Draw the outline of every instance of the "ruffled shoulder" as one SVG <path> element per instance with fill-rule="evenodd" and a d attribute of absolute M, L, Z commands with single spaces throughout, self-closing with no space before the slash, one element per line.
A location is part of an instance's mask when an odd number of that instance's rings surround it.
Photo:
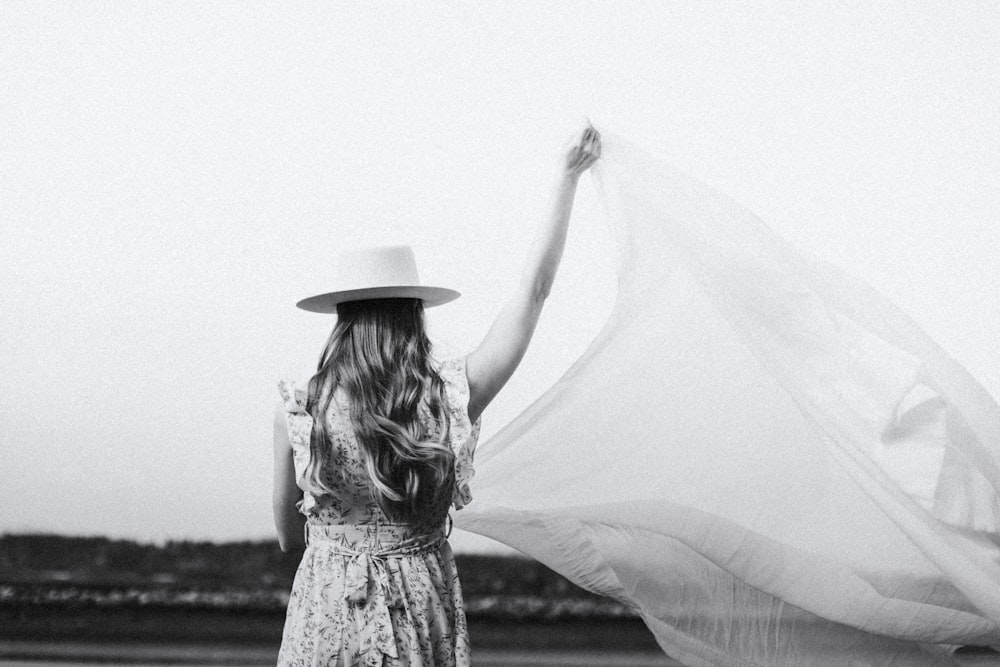
<path fill-rule="evenodd" d="M 452 501 L 456 509 L 461 509 L 472 500 L 470 485 L 471 480 L 474 475 L 473 458 L 479 435 L 481 419 L 472 424 L 468 414 L 469 390 L 466 368 L 466 356 L 444 360 L 441 364 L 438 371 L 444 383 L 449 405 L 450 427 L 450 445 L 455 454 L 455 466 L 456 482 Z"/>
<path fill-rule="evenodd" d="M 313 421 L 306 408 L 307 402 L 307 394 L 305 390 L 299 387 L 293 379 L 281 379 L 278 383 L 278 387 L 285 409 L 285 421 L 292 450 L 293 461 L 297 479 L 301 488 L 310 456 L 310 443 Z M 303 500 L 299 502 L 299 510 L 304 514 L 309 514 L 316 505 L 316 500 L 312 494 L 305 492 L 303 496 Z"/>
<path fill-rule="evenodd" d="M 305 390 L 298 387 L 294 380 L 284 378 L 278 381 L 278 386 L 286 411 L 293 414 L 300 414 L 306 412 L 306 402 L 307 396 Z"/>

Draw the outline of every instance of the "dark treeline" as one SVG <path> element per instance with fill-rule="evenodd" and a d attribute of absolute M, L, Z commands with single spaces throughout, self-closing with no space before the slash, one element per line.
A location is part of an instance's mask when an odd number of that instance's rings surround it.
<path fill-rule="evenodd" d="M 272 645 L 280 639 L 288 597 L 299 556 L 283 554 L 274 541 L 251 541 L 222 543 L 174 541 L 159 545 L 104 538 L 33 534 L 0 535 L 0 638 L 48 642 L 68 640 L 257 642 Z M 574 647 L 593 635 L 605 646 L 616 633 L 626 633 L 630 643 L 644 640 L 651 646 L 648 634 L 634 613 L 619 603 L 587 593 L 539 563 L 525 558 L 481 555 L 457 555 L 458 565 L 470 623 L 476 630 L 477 640 L 488 645 L 507 646 L 514 631 L 523 643 L 534 623 L 543 623 L 546 629 L 564 628 Z M 537 636 L 539 646 L 550 646 L 552 637 Z M 583 638 L 580 627 L 588 628 Z"/>
<path fill-rule="evenodd" d="M 275 541 L 208 542 L 170 541 L 162 546 L 100 537 L 72 537 L 44 534 L 8 534 L 0 536 L 0 583 L 72 582 L 88 584 L 179 586 L 220 589 L 290 589 L 299 556 L 281 553 Z M 456 558 L 466 596 L 528 595 L 552 598 L 590 596 L 540 563 L 525 558 L 458 554 Z"/>
<path fill-rule="evenodd" d="M 162 546 L 100 537 L 72 537 L 43 534 L 10 534 L 0 536 L 0 577 L 8 581 L 68 580 L 84 583 L 128 584 L 141 582 L 199 584 L 234 587 L 290 585 L 297 563 L 297 557 L 282 553 L 275 542 L 253 541 L 221 543 L 182 541 L 171 541 Z"/>

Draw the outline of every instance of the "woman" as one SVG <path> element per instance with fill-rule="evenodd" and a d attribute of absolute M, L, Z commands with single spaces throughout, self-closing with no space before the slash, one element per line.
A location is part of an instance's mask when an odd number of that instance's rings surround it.
<path fill-rule="evenodd" d="M 274 515 L 282 550 L 304 550 L 290 598 L 279 661 L 280 665 L 470 665 L 470 649 L 459 582 L 446 537 L 449 505 L 459 509 L 471 499 L 468 487 L 481 413 L 510 378 L 526 350 L 559 266 L 578 179 L 600 156 L 600 134 L 589 126 L 568 153 L 559 180 L 554 211 L 532 247 L 520 286 L 480 344 L 468 357 L 435 364 L 424 328 L 423 310 L 458 297 L 452 290 L 419 285 L 412 253 L 405 247 L 380 248 L 343 257 L 337 267 L 351 287 L 306 299 L 297 305 L 308 310 L 337 313 L 338 319 L 308 386 L 299 389 L 287 380 L 279 384 L 283 399 L 275 415 Z"/>

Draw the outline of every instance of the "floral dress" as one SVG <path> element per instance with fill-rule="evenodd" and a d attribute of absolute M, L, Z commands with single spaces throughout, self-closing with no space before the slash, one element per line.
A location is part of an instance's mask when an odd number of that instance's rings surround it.
<path fill-rule="evenodd" d="M 450 505 L 460 509 L 471 500 L 468 484 L 473 474 L 472 458 L 479 431 L 479 422 L 471 423 L 467 411 L 469 392 L 464 358 L 441 362 L 438 371 L 445 385 L 449 422 L 449 443 L 455 454 L 455 467 L 441 492 L 426 500 L 418 524 L 393 524 L 371 499 L 370 484 L 350 422 L 347 397 L 338 391 L 326 416 L 332 449 L 326 481 L 334 494 L 315 495 L 305 490 L 298 507 L 306 517 L 306 546 L 291 589 L 278 666 L 395 667 L 465 667 L 471 664 L 469 640 L 461 590 L 453 555 L 447 540 Z M 286 419 L 298 485 L 305 488 L 304 474 L 309 460 L 312 418 L 306 411 L 306 391 L 287 379 L 278 383 L 286 410 Z M 438 428 L 428 414 L 421 415 L 430 430 Z"/>

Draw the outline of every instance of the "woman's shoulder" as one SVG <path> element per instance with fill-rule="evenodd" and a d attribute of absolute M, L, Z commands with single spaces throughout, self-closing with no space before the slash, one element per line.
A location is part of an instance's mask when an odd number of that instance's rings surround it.
<path fill-rule="evenodd" d="M 279 392 L 285 411 L 291 414 L 301 414 L 306 412 L 307 391 L 302 385 L 292 378 L 280 378 L 277 384 Z"/>
<path fill-rule="evenodd" d="M 480 421 L 471 422 L 468 412 L 468 406 L 470 393 L 466 371 L 466 355 L 445 358 L 439 365 L 439 372 L 444 382 L 449 405 L 450 424 L 449 435 L 451 447 L 455 455 L 455 485 L 452 501 L 457 510 L 471 502 L 470 482 L 475 473 L 473 462 L 474 451 L 479 437 Z"/>
<path fill-rule="evenodd" d="M 466 369 L 466 355 L 447 357 L 439 363 L 438 372 L 445 386 L 445 390 L 452 416 L 465 426 L 464 430 L 470 433 L 478 429 L 478 418 L 474 424 L 470 419 L 468 411 L 470 392 Z"/>
<path fill-rule="evenodd" d="M 447 357 L 438 363 L 438 373 L 445 385 L 445 389 L 451 403 L 456 407 L 467 413 L 470 392 L 466 367 L 466 355 Z"/>
<path fill-rule="evenodd" d="M 467 355 L 449 356 L 438 362 L 437 366 L 439 375 L 447 383 L 451 383 L 459 385 L 468 385 L 466 370 Z"/>

